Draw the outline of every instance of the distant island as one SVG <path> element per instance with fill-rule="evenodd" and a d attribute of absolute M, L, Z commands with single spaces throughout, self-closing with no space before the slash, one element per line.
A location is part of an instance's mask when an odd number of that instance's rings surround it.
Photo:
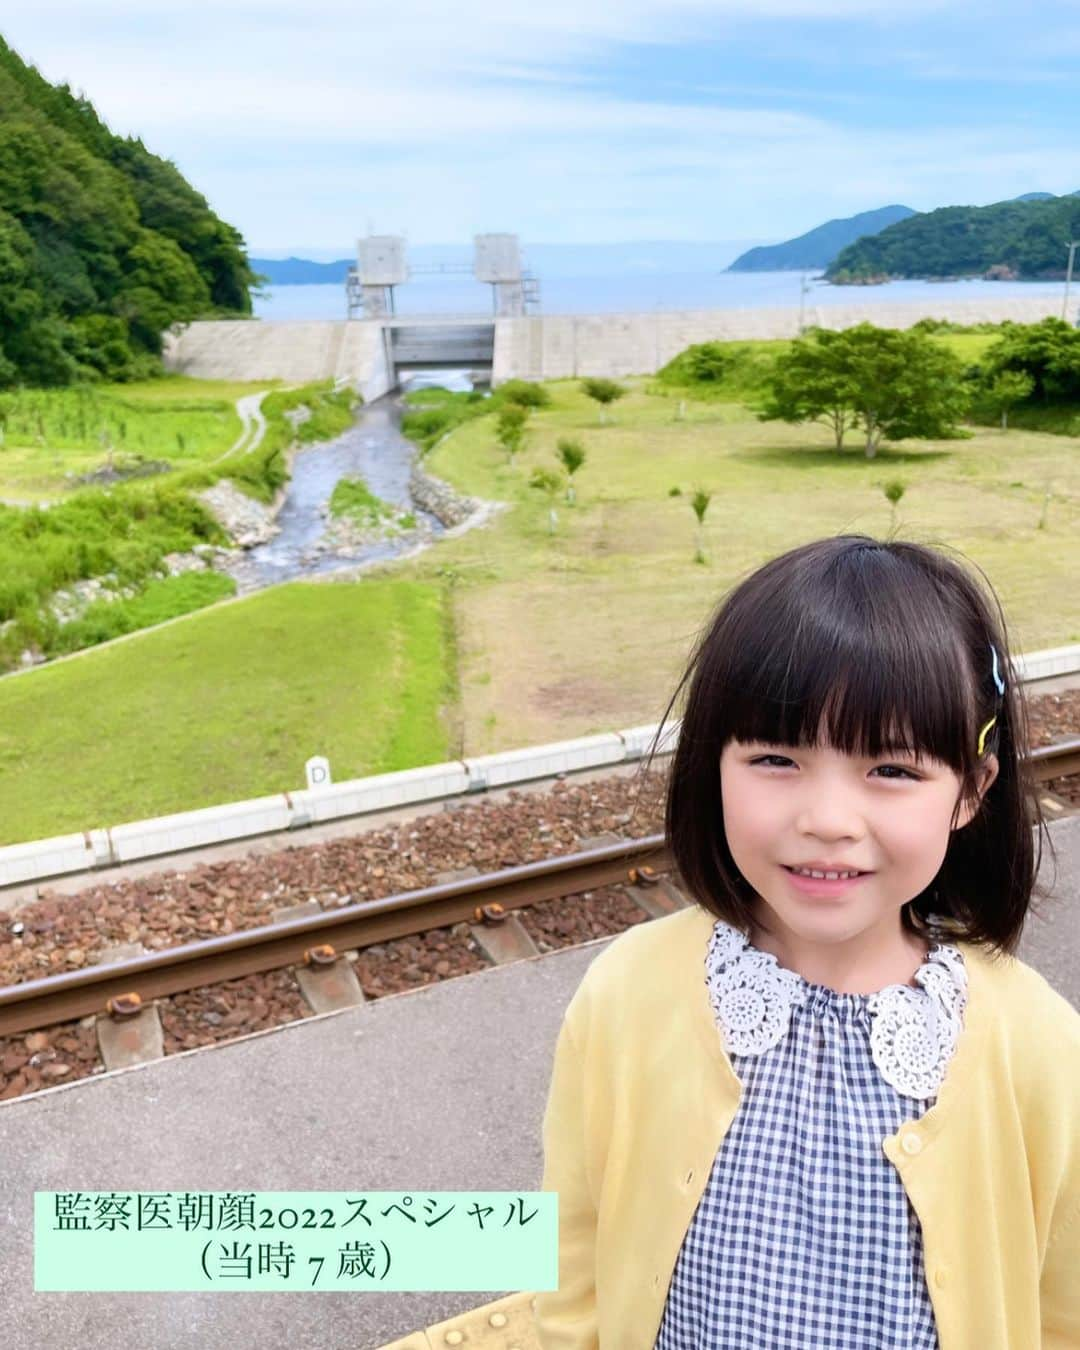
<path fill-rule="evenodd" d="M 1080 239 L 1080 192 L 1062 196 L 1036 192 L 983 207 L 951 206 L 911 216 L 852 243 L 840 251 L 827 267 L 826 279 L 837 284 L 870 284 L 897 279 L 956 279 L 970 277 L 1007 280 L 1058 280 L 1066 275 L 1069 241 Z"/>
<path fill-rule="evenodd" d="M 294 257 L 283 259 L 271 259 L 251 258 L 251 268 L 271 285 L 344 284 L 349 267 L 355 264 L 355 259 L 344 259 L 326 263 L 321 263 Z"/>
<path fill-rule="evenodd" d="M 726 270 L 730 272 L 752 272 L 792 270 L 819 270 L 827 267 L 841 250 L 863 236 L 876 234 L 885 228 L 917 214 L 905 205 L 895 204 L 860 213 L 852 217 L 831 220 L 798 237 L 778 244 L 753 248 L 739 256 Z"/>

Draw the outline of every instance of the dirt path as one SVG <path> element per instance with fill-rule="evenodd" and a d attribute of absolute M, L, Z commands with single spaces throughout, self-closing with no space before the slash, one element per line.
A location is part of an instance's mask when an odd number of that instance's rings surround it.
<path fill-rule="evenodd" d="M 266 420 L 261 410 L 261 402 L 270 391 L 265 390 L 258 393 L 240 397 L 236 402 L 236 408 L 242 423 L 242 431 L 240 436 L 230 448 L 214 462 L 220 462 L 235 453 L 251 453 L 260 445 L 267 428 Z"/>

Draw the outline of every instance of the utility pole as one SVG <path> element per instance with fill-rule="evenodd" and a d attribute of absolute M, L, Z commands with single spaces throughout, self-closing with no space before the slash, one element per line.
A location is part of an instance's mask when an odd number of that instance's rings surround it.
<path fill-rule="evenodd" d="M 805 272 L 801 278 L 800 308 L 799 319 L 798 332 L 801 337 L 804 330 L 805 322 L 805 305 L 806 295 L 810 289 Z"/>
<path fill-rule="evenodd" d="M 1062 319 L 1067 322 L 1067 314 L 1070 290 L 1073 272 L 1074 259 L 1077 248 L 1080 244 L 1080 241 L 1072 241 L 1069 245 L 1069 255 L 1062 310 Z"/>

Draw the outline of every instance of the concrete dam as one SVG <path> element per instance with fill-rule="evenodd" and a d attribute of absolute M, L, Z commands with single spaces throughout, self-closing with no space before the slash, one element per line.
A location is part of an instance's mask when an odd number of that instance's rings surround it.
<path fill-rule="evenodd" d="M 164 358 L 167 370 L 202 378 L 247 381 L 278 379 L 293 384 L 325 379 L 352 384 L 368 403 L 395 389 L 408 371 L 448 368 L 488 372 L 493 386 L 515 377 L 533 381 L 591 376 L 615 378 L 653 373 L 692 344 L 699 342 L 796 337 L 802 324 L 840 330 L 864 321 L 900 330 L 928 317 L 964 324 L 1010 320 L 1027 324 L 1061 313 L 1061 300 L 1045 297 L 881 303 L 869 302 L 811 307 L 740 308 L 639 313 L 436 316 L 383 315 L 335 321 L 228 320 L 195 322 L 166 336 Z"/>

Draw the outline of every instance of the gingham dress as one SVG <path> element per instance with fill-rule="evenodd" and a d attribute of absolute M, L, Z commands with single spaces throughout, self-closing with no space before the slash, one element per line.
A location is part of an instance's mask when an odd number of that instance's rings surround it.
<path fill-rule="evenodd" d="M 914 977 L 919 988 L 894 984 L 872 995 L 843 994 L 809 982 L 752 945 L 746 935 L 718 919 L 707 952 L 706 979 L 719 1034 L 744 1091 L 740 1106 L 720 1147 L 676 1261 L 654 1350 L 938 1350 L 937 1328 L 924 1275 L 921 1226 L 882 1142 L 931 1107 L 962 1029 L 967 983 L 962 954 L 946 942 L 934 916 L 929 954 Z"/>

